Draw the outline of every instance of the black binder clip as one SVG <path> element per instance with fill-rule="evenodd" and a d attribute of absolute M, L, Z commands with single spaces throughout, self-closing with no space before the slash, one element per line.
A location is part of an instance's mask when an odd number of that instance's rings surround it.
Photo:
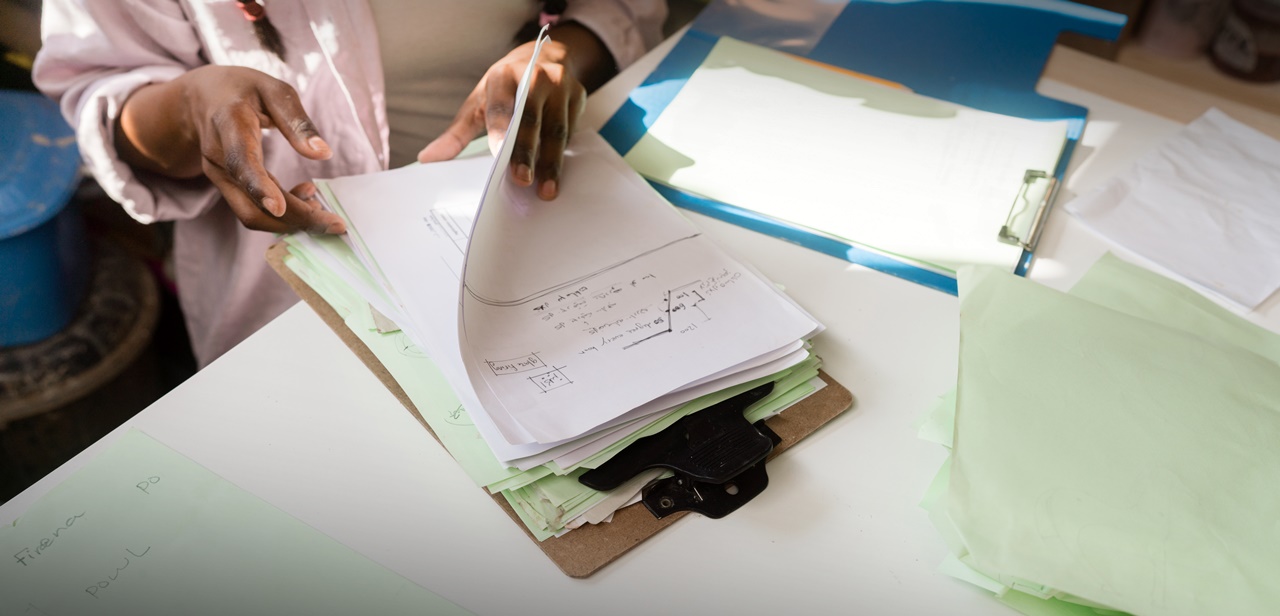
<path fill-rule="evenodd" d="M 651 513 L 659 519 L 676 512 L 690 510 L 711 518 L 721 518 L 737 509 L 763 491 L 768 486 L 765 459 L 781 439 L 761 421 L 751 425 L 746 419 L 743 411 L 772 392 L 773 383 L 767 383 L 683 418 L 659 433 L 640 439 L 599 467 L 579 476 L 580 483 L 593 489 L 604 491 L 616 488 L 646 469 L 665 467 L 675 472 L 674 476 L 650 482 L 642 491 L 642 500 Z"/>

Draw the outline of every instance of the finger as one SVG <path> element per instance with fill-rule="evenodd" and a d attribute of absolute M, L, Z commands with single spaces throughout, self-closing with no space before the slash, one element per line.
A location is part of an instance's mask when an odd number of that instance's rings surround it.
<path fill-rule="evenodd" d="M 204 163 L 204 173 L 218 189 L 232 211 L 245 227 L 254 230 L 281 233 L 290 231 L 289 226 L 273 215 L 267 213 L 259 207 L 249 195 L 243 191 L 238 182 L 229 174 L 225 170 L 206 159 Z"/>
<path fill-rule="evenodd" d="M 304 230 L 310 233 L 321 234 L 340 234 L 346 232 L 345 222 L 337 215 L 324 209 L 318 198 L 317 190 L 312 182 L 303 182 L 287 193 L 285 197 L 288 202 L 287 212 L 279 219 L 292 230 Z"/>
<path fill-rule="evenodd" d="M 295 150 L 309 158 L 317 160 L 326 160 L 332 157 L 332 150 L 320 135 L 314 124 L 300 102 L 300 98 L 292 86 L 276 79 L 264 76 L 264 81 L 258 85 L 257 91 L 263 110 L 271 122 L 281 133 Z"/>
<path fill-rule="evenodd" d="M 265 170 L 261 142 L 261 126 L 257 113 L 247 106 L 237 105 L 225 108 L 214 114 L 213 123 L 217 137 L 206 144 L 203 152 L 206 162 L 223 171 L 236 186 L 251 198 L 254 204 L 275 216 L 280 216 L 285 212 L 286 204 L 283 193 Z"/>
<path fill-rule="evenodd" d="M 305 181 L 292 188 L 289 192 L 303 201 L 314 201 L 319 205 L 318 196 L 318 189 L 312 181 Z"/>
<path fill-rule="evenodd" d="M 563 96 L 556 96 L 549 101 L 543 116 L 540 135 L 540 145 L 537 158 L 535 178 L 538 184 L 537 193 L 540 198 L 546 200 L 554 199 L 558 194 L 563 158 L 569 136 L 569 110 Z"/>
<path fill-rule="evenodd" d="M 491 151 L 496 154 L 500 147 L 509 126 L 514 113 L 518 84 L 518 79 L 507 70 L 503 70 L 490 75 L 486 80 L 485 88 L 484 120 Z"/>
<path fill-rule="evenodd" d="M 233 177 L 224 170 L 213 165 L 206 165 L 205 173 L 220 191 L 233 212 L 245 227 L 254 230 L 276 233 L 285 233 L 300 230 L 316 233 L 340 234 L 345 232 L 345 224 L 340 217 L 323 209 L 318 198 L 318 192 L 312 182 L 303 182 L 287 193 L 283 193 L 286 205 L 286 212 L 279 217 L 271 215 L 260 209 L 250 196 L 242 191 Z"/>
<path fill-rule="evenodd" d="M 467 99 L 449 127 L 438 137 L 420 151 L 417 158 L 419 162 L 426 163 L 453 159 L 463 150 L 468 143 L 480 134 L 484 124 L 480 100 L 481 93 L 478 89 Z"/>
<path fill-rule="evenodd" d="M 522 186 L 528 186 L 532 184 L 534 179 L 533 167 L 540 148 L 540 136 L 544 103 L 547 94 L 530 92 L 515 138 L 510 163 L 512 177 L 516 183 Z"/>

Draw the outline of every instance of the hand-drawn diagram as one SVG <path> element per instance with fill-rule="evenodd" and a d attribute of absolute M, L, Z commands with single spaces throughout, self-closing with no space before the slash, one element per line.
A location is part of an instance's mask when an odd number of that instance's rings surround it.
<path fill-rule="evenodd" d="M 564 366 L 556 367 L 547 365 L 536 351 L 523 356 L 500 360 L 484 360 L 486 364 L 495 376 L 513 375 L 542 369 L 540 373 L 525 378 L 534 385 L 543 393 L 574 383 L 563 372 Z"/>
<path fill-rule="evenodd" d="M 684 334 L 696 331 L 702 323 L 710 322 L 711 318 L 706 306 L 708 299 L 720 290 L 737 282 L 742 276 L 741 272 L 731 272 L 726 268 L 712 275 L 665 291 L 662 303 L 665 307 L 665 318 L 660 317 L 653 320 L 655 326 L 666 325 L 663 329 L 633 340 L 623 346 L 624 351 L 661 335 L 671 333 Z M 628 332 L 635 330 L 631 327 Z"/>
<path fill-rule="evenodd" d="M 569 385 L 573 383 L 563 372 L 561 368 L 553 368 L 552 370 L 536 375 L 527 378 L 536 385 L 543 393 Z"/>

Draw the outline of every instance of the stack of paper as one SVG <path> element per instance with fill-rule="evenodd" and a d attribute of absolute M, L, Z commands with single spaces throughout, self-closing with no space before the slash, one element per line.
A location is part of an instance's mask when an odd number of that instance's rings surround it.
<path fill-rule="evenodd" d="M 1145 154 L 1129 170 L 1067 205 L 1067 210 L 1101 235 L 1207 290 L 1247 309 L 1254 309 L 1280 288 L 1280 180 L 1280 142 L 1212 108 L 1156 149 Z"/>
<path fill-rule="evenodd" d="M 754 422 L 815 391 L 818 360 L 809 353 L 807 340 L 823 327 L 748 266 L 725 254 L 664 201 L 593 132 L 575 135 L 566 154 L 560 196 L 548 203 L 509 179 L 510 140 L 496 158 L 479 157 L 317 182 L 326 203 L 349 223 L 345 241 L 300 236 L 291 238 L 291 268 L 345 315 L 353 330 L 378 354 L 449 449 L 478 483 L 505 495 L 536 535 L 546 537 L 584 521 L 598 521 L 636 494 L 642 481 L 622 497 L 590 491 L 576 482 L 577 474 L 596 466 L 637 438 L 660 430 L 683 416 L 765 382 L 775 382 L 773 393 L 748 412 Z"/>
<path fill-rule="evenodd" d="M 1271 614 L 1279 603 L 1280 499 L 1274 488 L 1280 463 L 1280 336 L 1241 319 L 1184 287 L 1108 255 L 1068 295 L 992 270 L 961 272 L 961 367 L 957 389 L 930 417 L 921 434 L 952 448 L 951 461 L 934 483 L 925 505 L 956 557 L 945 570 L 987 588 L 1013 607 L 1029 614 L 1092 614 L 1101 609 L 1140 614 Z"/>

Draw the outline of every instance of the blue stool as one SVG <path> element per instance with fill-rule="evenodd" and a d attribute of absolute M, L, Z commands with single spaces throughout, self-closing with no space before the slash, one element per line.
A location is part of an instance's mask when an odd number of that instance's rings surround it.
<path fill-rule="evenodd" d="M 80 160 L 73 133 L 52 101 L 33 92 L 0 91 L 0 348 L 31 344 L 47 338 L 64 328 L 73 318 L 84 295 L 90 274 L 89 251 L 82 222 L 76 209 L 66 207 L 78 183 Z"/>

